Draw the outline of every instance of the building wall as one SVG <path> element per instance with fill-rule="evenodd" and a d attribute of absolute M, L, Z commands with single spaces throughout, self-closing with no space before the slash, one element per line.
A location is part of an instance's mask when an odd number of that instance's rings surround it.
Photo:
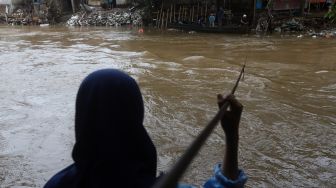
<path fill-rule="evenodd" d="M 0 4 L 4 4 L 2 5 L 7 4 L 11 4 L 13 2 L 10 0 L 0 0 Z"/>
<path fill-rule="evenodd" d="M 126 0 L 116 0 L 117 7 L 119 5 L 127 5 L 128 3 L 128 1 Z"/>
<path fill-rule="evenodd" d="M 296 9 L 300 9 L 301 4 L 301 0 L 274 0 L 273 9 L 276 10 L 283 10 Z"/>
<path fill-rule="evenodd" d="M 89 0 L 88 3 L 89 5 L 96 6 L 100 6 L 101 4 L 101 0 Z"/>

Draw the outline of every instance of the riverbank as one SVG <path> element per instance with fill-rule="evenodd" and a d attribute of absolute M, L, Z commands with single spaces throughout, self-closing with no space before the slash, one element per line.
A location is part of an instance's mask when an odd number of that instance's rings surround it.
<path fill-rule="evenodd" d="M 40 25 L 44 26 L 49 24 L 58 24 L 70 26 L 120 26 L 124 25 L 143 26 L 143 18 L 145 14 L 145 10 L 142 8 L 138 9 L 132 8 L 126 8 L 104 9 L 97 7 L 82 6 L 80 11 L 74 14 L 68 13 L 58 17 L 56 22 L 51 13 L 51 12 L 46 9 L 41 11 L 40 17 L 32 17 L 28 12 L 23 9 L 17 9 L 11 16 L 3 15 L 5 14 L 0 15 L 0 24 L 23 25 Z M 250 33 L 265 34 L 275 33 L 286 34 L 297 34 L 299 38 L 305 36 L 309 36 L 315 38 L 319 37 L 326 38 L 336 38 L 336 24 L 332 23 L 323 17 L 323 15 L 315 16 L 313 15 L 301 17 L 295 16 L 297 17 L 286 15 L 288 16 L 275 16 L 270 19 L 266 16 L 261 16 L 251 28 Z M 52 13 L 54 16 L 57 13 Z"/>

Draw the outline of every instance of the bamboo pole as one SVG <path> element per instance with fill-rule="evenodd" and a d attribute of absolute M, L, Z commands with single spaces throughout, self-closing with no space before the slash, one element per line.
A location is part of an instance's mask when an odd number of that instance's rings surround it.
<path fill-rule="evenodd" d="M 308 7 L 308 15 L 310 13 L 311 7 L 311 2 L 309 0 Z"/>
<path fill-rule="evenodd" d="M 170 10 L 168 8 L 166 18 L 165 28 L 167 28 L 168 25 L 169 13 Z"/>
<path fill-rule="evenodd" d="M 165 13 L 167 12 L 163 11 L 162 20 L 161 30 L 162 29 L 164 28 L 164 26 L 165 22 L 164 24 L 165 18 Z"/>
<path fill-rule="evenodd" d="M 185 8 L 186 7 L 182 6 L 182 12 L 181 21 L 184 21 L 185 19 Z"/>
<path fill-rule="evenodd" d="M 194 22 L 194 5 L 192 8 L 192 22 Z"/>
<path fill-rule="evenodd" d="M 253 8 L 253 23 L 257 22 L 256 21 L 256 0 L 254 0 L 253 3 L 254 3 Z"/>
<path fill-rule="evenodd" d="M 160 26 L 161 23 L 162 25 L 162 17 L 163 7 L 163 3 L 164 3 L 162 0 L 161 4 L 162 2 L 161 6 L 160 15 L 159 14 L 160 19 L 158 23 L 158 29 Z"/>
<path fill-rule="evenodd" d="M 207 18 L 208 20 L 207 15 L 207 1 L 205 4 L 205 15 L 204 16 L 205 20 L 204 18 L 206 24 L 207 22 Z"/>
<path fill-rule="evenodd" d="M 200 6 L 199 8 L 199 3 L 198 1 L 197 10 L 196 18 L 198 21 L 199 15 L 199 10 Z"/>
<path fill-rule="evenodd" d="M 181 19 L 181 21 L 184 21 L 184 10 L 185 12 L 184 6 L 182 6 Z"/>
<path fill-rule="evenodd" d="M 187 6 L 185 9 L 185 15 L 184 18 L 186 22 L 187 19 Z"/>
<path fill-rule="evenodd" d="M 189 18 L 188 22 L 190 22 L 192 19 L 192 9 L 191 8 L 187 9 L 189 10 Z"/>
<path fill-rule="evenodd" d="M 181 19 L 181 5 L 179 8 L 178 21 L 182 20 Z"/>
<path fill-rule="evenodd" d="M 170 23 L 172 23 L 172 17 L 173 9 L 173 5 L 171 3 L 170 16 Z"/>
<path fill-rule="evenodd" d="M 157 11 L 156 22 L 156 26 L 158 29 L 159 19 L 159 10 Z"/>
<path fill-rule="evenodd" d="M 173 21 L 175 22 L 176 21 L 175 17 L 176 13 L 176 6 L 174 2 L 174 4 L 173 17 Z"/>
<path fill-rule="evenodd" d="M 71 0 L 71 2 L 73 13 L 77 12 L 76 11 L 76 5 L 74 0 Z"/>

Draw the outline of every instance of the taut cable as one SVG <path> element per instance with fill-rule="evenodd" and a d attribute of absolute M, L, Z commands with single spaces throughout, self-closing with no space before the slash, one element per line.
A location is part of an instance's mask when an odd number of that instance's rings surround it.
<path fill-rule="evenodd" d="M 199 135 L 189 147 L 186 151 L 172 168 L 171 168 L 169 172 L 156 182 L 152 188 L 176 188 L 178 181 L 192 161 L 192 160 L 197 154 L 200 149 L 212 132 L 218 123 L 221 119 L 223 115 L 226 111 L 229 105 L 230 104 L 226 101 L 221 107 L 220 109 L 215 116 L 207 125 L 202 131 Z M 239 76 L 230 94 L 234 94 L 237 88 L 242 76 L 244 72 L 246 62 L 245 62 L 242 68 Z"/>

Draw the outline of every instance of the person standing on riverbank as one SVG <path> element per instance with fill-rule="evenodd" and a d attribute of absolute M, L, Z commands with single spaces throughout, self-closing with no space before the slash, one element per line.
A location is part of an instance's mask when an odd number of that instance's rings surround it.
<path fill-rule="evenodd" d="M 49 180 L 44 187 L 47 188 L 74 188 L 97 187 L 150 188 L 156 181 L 157 156 L 156 149 L 143 124 L 144 114 L 144 107 L 141 92 L 135 80 L 123 72 L 113 69 L 103 69 L 92 73 L 84 79 L 78 91 L 76 102 L 75 125 L 75 136 L 76 142 L 73 149 L 72 155 L 74 163 L 58 173 Z M 227 146 L 222 166 L 219 164 L 215 166 L 215 175 L 208 180 L 203 186 L 207 188 L 243 187 L 247 179 L 243 171 L 238 169 L 238 157 L 239 123 L 243 106 L 231 95 L 225 98 L 218 94 L 218 105 L 222 106 L 226 101 L 230 103 L 230 111 L 226 112 L 223 117 L 221 123 L 225 133 Z M 179 185 L 180 188 L 193 187 L 190 185 Z"/>
<path fill-rule="evenodd" d="M 213 27 L 211 28 L 215 27 L 215 14 L 213 13 L 211 13 L 209 17 L 209 23 L 210 27 Z"/>

